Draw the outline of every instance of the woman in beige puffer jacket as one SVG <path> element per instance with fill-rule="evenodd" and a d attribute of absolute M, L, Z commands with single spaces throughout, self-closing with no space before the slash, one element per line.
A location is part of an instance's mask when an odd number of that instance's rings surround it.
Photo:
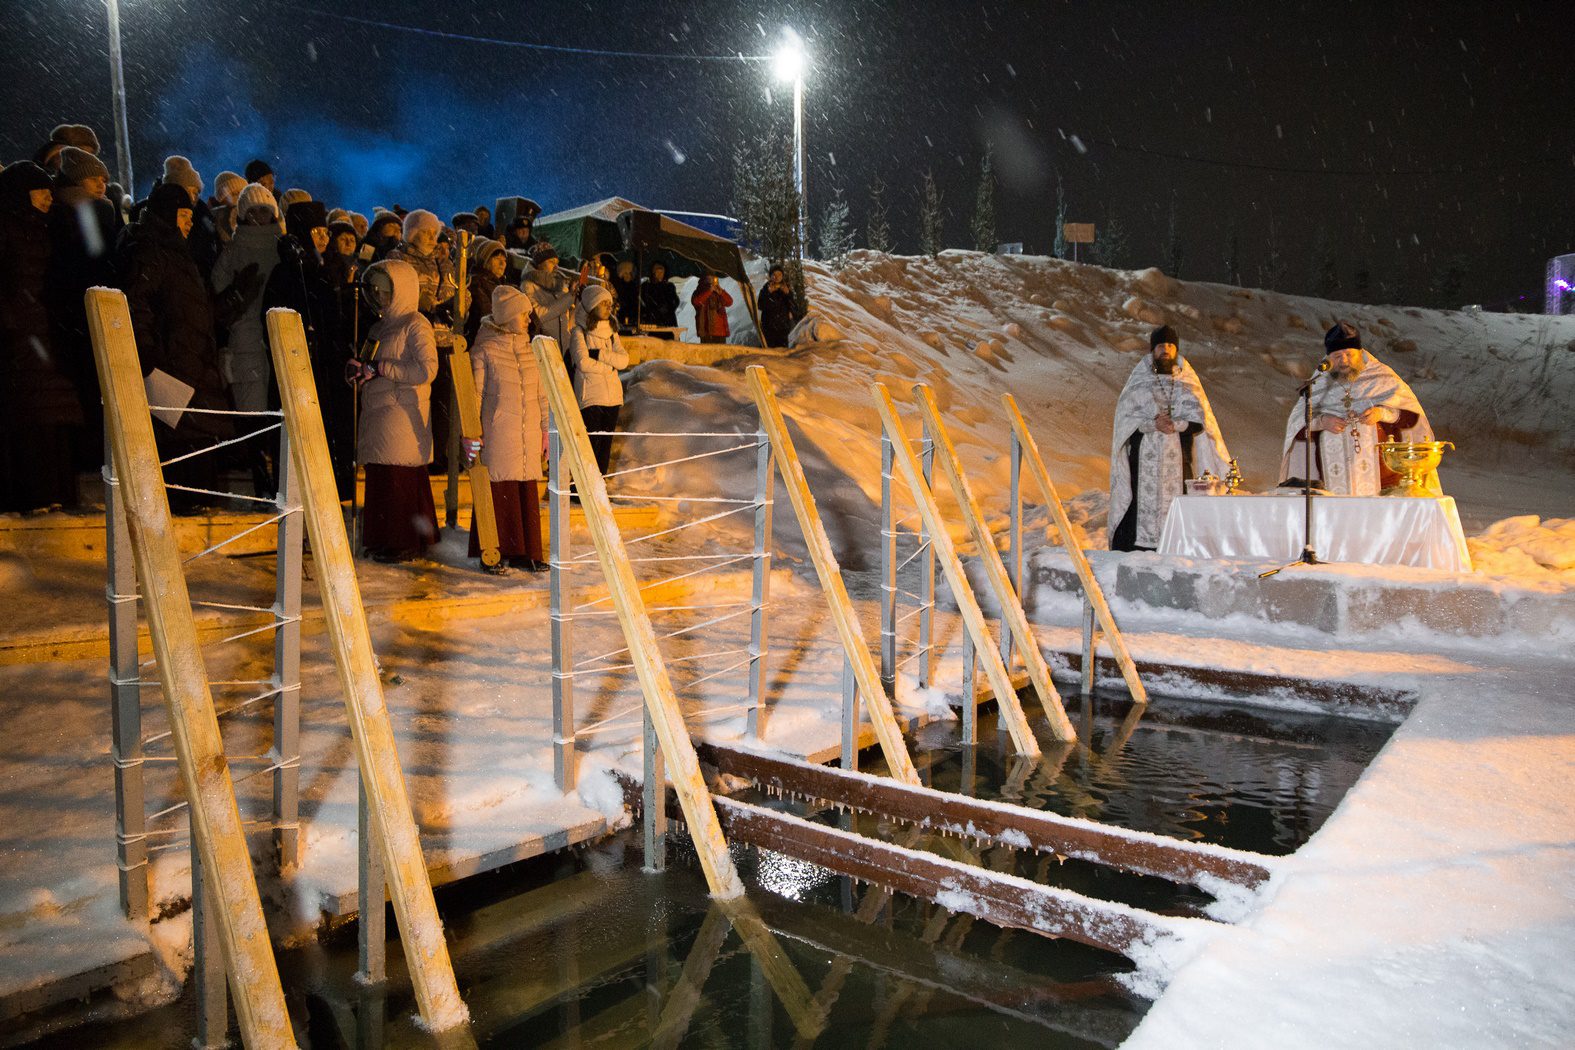
<path fill-rule="evenodd" d="M 369 333 L 378 343 L 375 359 L 364 365 L 357 441 L 358 457 L 366 471 L 363 543 L 376 561 L 399 561 L 418 555 L 437 538 L 437 523 L 427 470 L 433 455 L 429 392 L 438 367 L 436 344 L 431 323 L 418 312 L 419 295 L 417 273 L 407 262 L 386 260 L 369 267 L 365 279 L 386 301 Z"/>
<path fill-rule="evenodd" d="M 538 571 L 546 570 L 542 544 L 539 486 L 548 408 L 546 390 L 530 344 L 529 326 L 535 308 L 531 296 L 509 285 L 498 285 L 491 294 L 491 313 L 482 319 L 470 358 L 476 391 L 481 401 L 482 448 L 480 457 L 490 476 L 500 552 L 511 566 Z M 480 556 L 479 538 L 473 523 L 469 552 L 472 557 Z"/>
<path fill-rule="evenodd" d="M 629 366 L 629 357 L 611 320 L 614 304 L 612 293 L 603 285 L 591 284 L 584 289 L 580 300 L 586 324 L 574 328 L 569 337 L 568 357 L 573 367 L 573 386 L 600 470 L 605 476 L 610 462 L 611 432 L 615 430 L 624 398 L 619 372 Z"/>

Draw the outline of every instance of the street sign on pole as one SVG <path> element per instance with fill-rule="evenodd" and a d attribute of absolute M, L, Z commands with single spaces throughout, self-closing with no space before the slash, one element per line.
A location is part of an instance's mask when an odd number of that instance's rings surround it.
<path fill-rule="evenodd" d="M 1095 240 L 1095 225 L 1091 223 L 1065 223 L 1063 229 L 1064 240 L 1068 243 L 1073 245 L 1074 261 L 1077 261 L 1077 245 L 1085 243 L 1092 244 Z"/>

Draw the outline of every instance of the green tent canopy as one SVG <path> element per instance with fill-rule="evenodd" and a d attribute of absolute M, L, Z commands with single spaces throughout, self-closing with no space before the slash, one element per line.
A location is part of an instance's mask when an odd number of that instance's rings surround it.
<path fill-rule="evenodd" d="M 758 332 L 761 328 L 754 293 L 746 272 L 741 249 L 735 242 L 689 225 L 667 215 L 651 211 L 625 199 L 616 197 L 538 218 L 531 229 L 536 240 L 550 242 L 561 256 L 584 260 L 602 253 L 635 261 L 644 269 L 654 262 L 664 262 L 671 277 L 698 276 L 707 270 L 738 282 Z M 637 212 L 656 217 L 653 245 L 637 251 L 632 247 Z"/>

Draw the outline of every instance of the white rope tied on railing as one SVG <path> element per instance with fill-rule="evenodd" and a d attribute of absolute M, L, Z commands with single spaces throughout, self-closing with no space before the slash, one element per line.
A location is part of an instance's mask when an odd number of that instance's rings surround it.
<path fill-rule="evenodd" d="M 724 511 L 665 529 L 635 537 L 625 541 L 625 547 L 682 531 L 735 515 L 751 508 L 752 502 L 743 506 L 736 507 L 732 510 Z"/>
<path fill-rule="evenodd" d="M 712 603 L 689 605 L 649 606 L 645 609 L 648 614 L 713 609 L 748 607 L 754 608 L 752 601 L 742 601 L 738 602 Z M 583 617 L 608 617 L 617 615 L 616 610 L 603 610 L 599 611 L 576 614 Z M 561 621 L 566 620 L 576 615 L 572 613 L 555 617 Z"/>
<path fill-rule="evenodd" d="M 930 548 L 932 541 L 927 539 L 920 543 L 916 550 L 900 563 L 896 567 L 893 571 L 899 572 L 923 553 Z"/>
<path fill-rule="evenodd" d="M 749 443 L 646 464 L 609 473 L 603 475 L 604 480 L 667 466 L 679 464 L 739 451 L 758 448 L 761 442 L 753 441 Z"/>
<path fill-rule="evenodd" d="M 664 662 L 669 665 L 685 663 L 722 656 L 734 655 L 749 650 L 742 648 L 731 649 L 685 656 L 665 657 Z M 629 650 L 624 649 L 617 652 L 590 658 L 573 665 L 576 672 L 590 664 L 619 655 Z M 634 664 L 588 668 L 592 670 L 599 671 L 632 668 Z"/>
<path fill-rule="evenodd" d="M 303 509 L 299 506 L 295 506 L 284 510 L 266 519 L 229 536 L 190 556 L 183 559 L 182 564 L 187 564 L 214 553 L 226 546 L 254 532 L 279 522 L 290 515 L 298 513 Z"/>
<path fill-rule="evenodd" d="M 160 467 L 164 468 L 187 460 L 279 430 L 284 426 L 281 420 L 265 427 L 234 438 L 223 440 L 171 458 L 160 462 Z"/>
<path fill-rule="evenodd" d="M 621 438 L 644 437 L 678 438 L 684 437 L 731 438 L 735 439 L 751 436 L 751 432 L 676 432 L 624 431 L 615 430 L 611 431 L 587 431 L 588 436 L 609 436 Z"/>
<path fill-rule="evenodd" d="M 139 600 L 141 596 L 137 593 L 123 594 L 112 592 L 106 592 L 106 599 L 109 604 L 123 604 L 129 602 L 135 602 Z"/>
<path fill-rule="evenodd" d="M 259 634 L 280 629 L 288 625 L 301 622 L 301 616 L 281 617 L 276 615 L 274 623 L 266 624 L 222 638 L 212 642 L 203 643 L 202 648 L 207 649 L 226 644 Z M 156 663 L 156 655 L 141 662 L 140 667 L 147 667 Z M 297 686 L 287 688 L 299 688 Z"/>
<path fill-rule="evenodd" d="M 300 756 L 296 756 L 266 766 L 232 779 L 232 784 L 238 784 L 253 778 L 282 769 L 294 769 L 300 767 Z M 189 800 L 183 800 L 150 815 L 146 818 L 149 823 L 153 822 L 189 806 Z M 147 835 L 160 835 L 160 831 L 155 830 L 143 833 Z"/>
<path fill-rule="evenodd" d="M 657 503 L 696 503 L 739 504 L 753 506 L 771 506 L 774 501 L 758 501 L 752 498 L 707 497 L 701 496 L 660 496 L 635 493 L 606 493 L 608 499 Z M 570 496 L 578 494 L 573 490 L 554 488 L 549 484 L 546 491 L 552 496 Z"/>
<path fill-rule="evenodd" d="M 166 412 L 229 416 L 282 418 L 284 413 L 280 410 L 244 410 L 201 408 L 186 406 L 163 406 L 149 405 L 149 412 Z"/>
<path fill-rule="evenodd" d="M 166 489 L 214 496 L 229 499 L 233 499 L 264 504 L 270 506 L 277 506 L 277 498 L 269 497 L 263 497 L 177 484 L 166 482 Z"/>
<path fill-rule="evenodd" d="M 921 605 L 898 617 L 894 625 L 899 627 L 905 623 L 910 619 L 923 613 L 929 607 Z"/>
<path fill-rule="evenodd" d="M 752 553 L 735 557 L 714 565 L 702 567 L 689 572 L 639 585 L 638 590 L 642 592 L 660 586 L 680 581 L 724 566 L 739 561 L 753 560 L 756 555 Z M 611 594 L 602 597 L 575 607 L 570 613 L 577 613 L 611 601 Z"/>
<path fill-rule="evenodd" d="M 289 691 L 299 690 L 299 684 L 274 687 L 233 706 L 215 712 L 215 718 L 222 718 L 250 707 L 256 704 Z M 146 738 L 143 742 L 144 746 L 156 743 L 173 735 L 173 729 Z"/>
<path fill-rule="evenodd" d="M 916 650 L 898 662 L 896 666 L 899 669 L 928 652 L 933 646 L 919 646 Z"/>
<path fill-rule="evenodd" d="M 733 619 L 745 615 L 752 614 L 753 608 L 743 608 L 738 611 L 722 615 L 657 636 L 655 640 L 659 641 L 685 635 L 697 630 Z M 606 659 L 629 652 L 628 646 L 594 659 Z M 668 658 L 666 662 L 671 663 L 687 658 Z M 581 665 L 576 664 L 576 669 Z"/>
<path fill-rule="evenodd" d="M 685 688 L 692 688 L 712 679 L 747 666 L 754 657 L 753 653 L 749 657 L 716 671 L 711 672 L 700 678 L 687 683 Z"/>

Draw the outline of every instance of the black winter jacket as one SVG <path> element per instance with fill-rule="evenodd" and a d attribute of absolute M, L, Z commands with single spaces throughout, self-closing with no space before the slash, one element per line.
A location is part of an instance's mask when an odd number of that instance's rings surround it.
<path fill-rule="evenodd" d="M 48 218 L 32 206 L 24 191 L 18 199 L 0 199 L 0 427 L 13 429 L 38 425 L 80 425 L 83 421 L 82 406 L 69 365 L 54 339 L 46 294 L 52 248 Z"/>

